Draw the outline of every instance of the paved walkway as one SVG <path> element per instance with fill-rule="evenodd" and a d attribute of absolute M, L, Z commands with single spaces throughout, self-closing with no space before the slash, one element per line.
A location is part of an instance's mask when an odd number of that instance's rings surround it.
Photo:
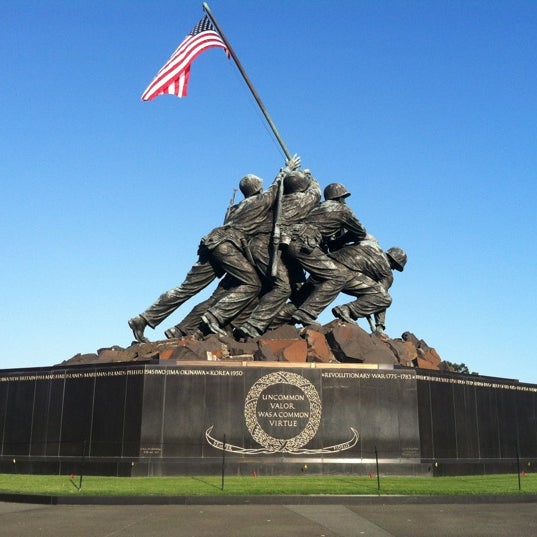
<path fill-rule="evenodd" d="M 386 537 L 533 537 L 537 535 L 537 503 L 417 503 L 335 504 L 228 505 L 50 505 L 0 502 L 0 537 L 188 537 Z"/>

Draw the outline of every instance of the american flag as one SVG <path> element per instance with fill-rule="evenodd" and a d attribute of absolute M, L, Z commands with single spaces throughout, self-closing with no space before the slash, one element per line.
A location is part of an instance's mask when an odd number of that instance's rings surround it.
<path fill-rule="evenodd" d="M 181 97 L 186 96 L 191 64 L 203 52 L 213 47 L 222 48 L 228 53 L 226 46 L 215 29 L 209 18 L 205 16 L 185 38 L 167 62 L 159 71 L 151 83 L 144 92 L 141 97 L 143 101 L 148 101 L 160 95 L 171 94 Z"/>

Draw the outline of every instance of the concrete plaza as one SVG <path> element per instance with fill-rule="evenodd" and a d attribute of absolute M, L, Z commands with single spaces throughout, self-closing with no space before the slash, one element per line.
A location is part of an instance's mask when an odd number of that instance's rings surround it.
<path fill-rule="evenodd" d="M 416 502 L 405 500 L 398 502 L 393 499 L 363 502 L 341 499 L 340 503 L 331 498 L 324 502 L 319 497 L 313 502 L 268 504 L 244 502 L 225 505 L 217 504 L 157 505 L 151 504 L 129 505 L 79 505 L 0 502 L 0 537 L 159 537 L 176 536 L 207 537 L 211 536 L 258 537 L 498 537 L 512 536 L 529 537 L 537 536 L 537 504 L 535 500 L 511 502 L 494 501 L 489 504 L 469 498 L 467 502 L 459 498 L 456 503 Z"/>

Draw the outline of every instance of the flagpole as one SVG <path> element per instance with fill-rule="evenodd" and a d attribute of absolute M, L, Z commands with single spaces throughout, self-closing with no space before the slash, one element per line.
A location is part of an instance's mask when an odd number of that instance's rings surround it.
<path fill-rule="evenodd" d="M 246 73 L 243 68 L 239 60 L 224 34 L 220 26 L 214 17 L 207 3 L 203 2 L 203 8 L 211 20 L 223 41 L 247 85 L 255 99 L 269 125 L 271 128 L 285 155 L 288 161 L 291 157 L 291 155 L 280 135 L 276 127 L 264 105 Z"/>

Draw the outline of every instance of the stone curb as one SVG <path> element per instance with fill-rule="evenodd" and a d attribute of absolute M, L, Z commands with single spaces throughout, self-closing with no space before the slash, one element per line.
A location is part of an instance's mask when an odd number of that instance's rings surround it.
<path fill-rule="evenodd" d="M 47 505 L 313 505 L 317 504 L 330 505 L 354 505 L 441 504 L 484 504 L 537 503 L 537 494 L 489 495 L 432 495 L 416 496 L 394 495 L 252 495 L 206 496 L 202 495 L 184 496 L 61 496 L 3 493 L 0 497 L 0 502 L 40 504 Z"/>

